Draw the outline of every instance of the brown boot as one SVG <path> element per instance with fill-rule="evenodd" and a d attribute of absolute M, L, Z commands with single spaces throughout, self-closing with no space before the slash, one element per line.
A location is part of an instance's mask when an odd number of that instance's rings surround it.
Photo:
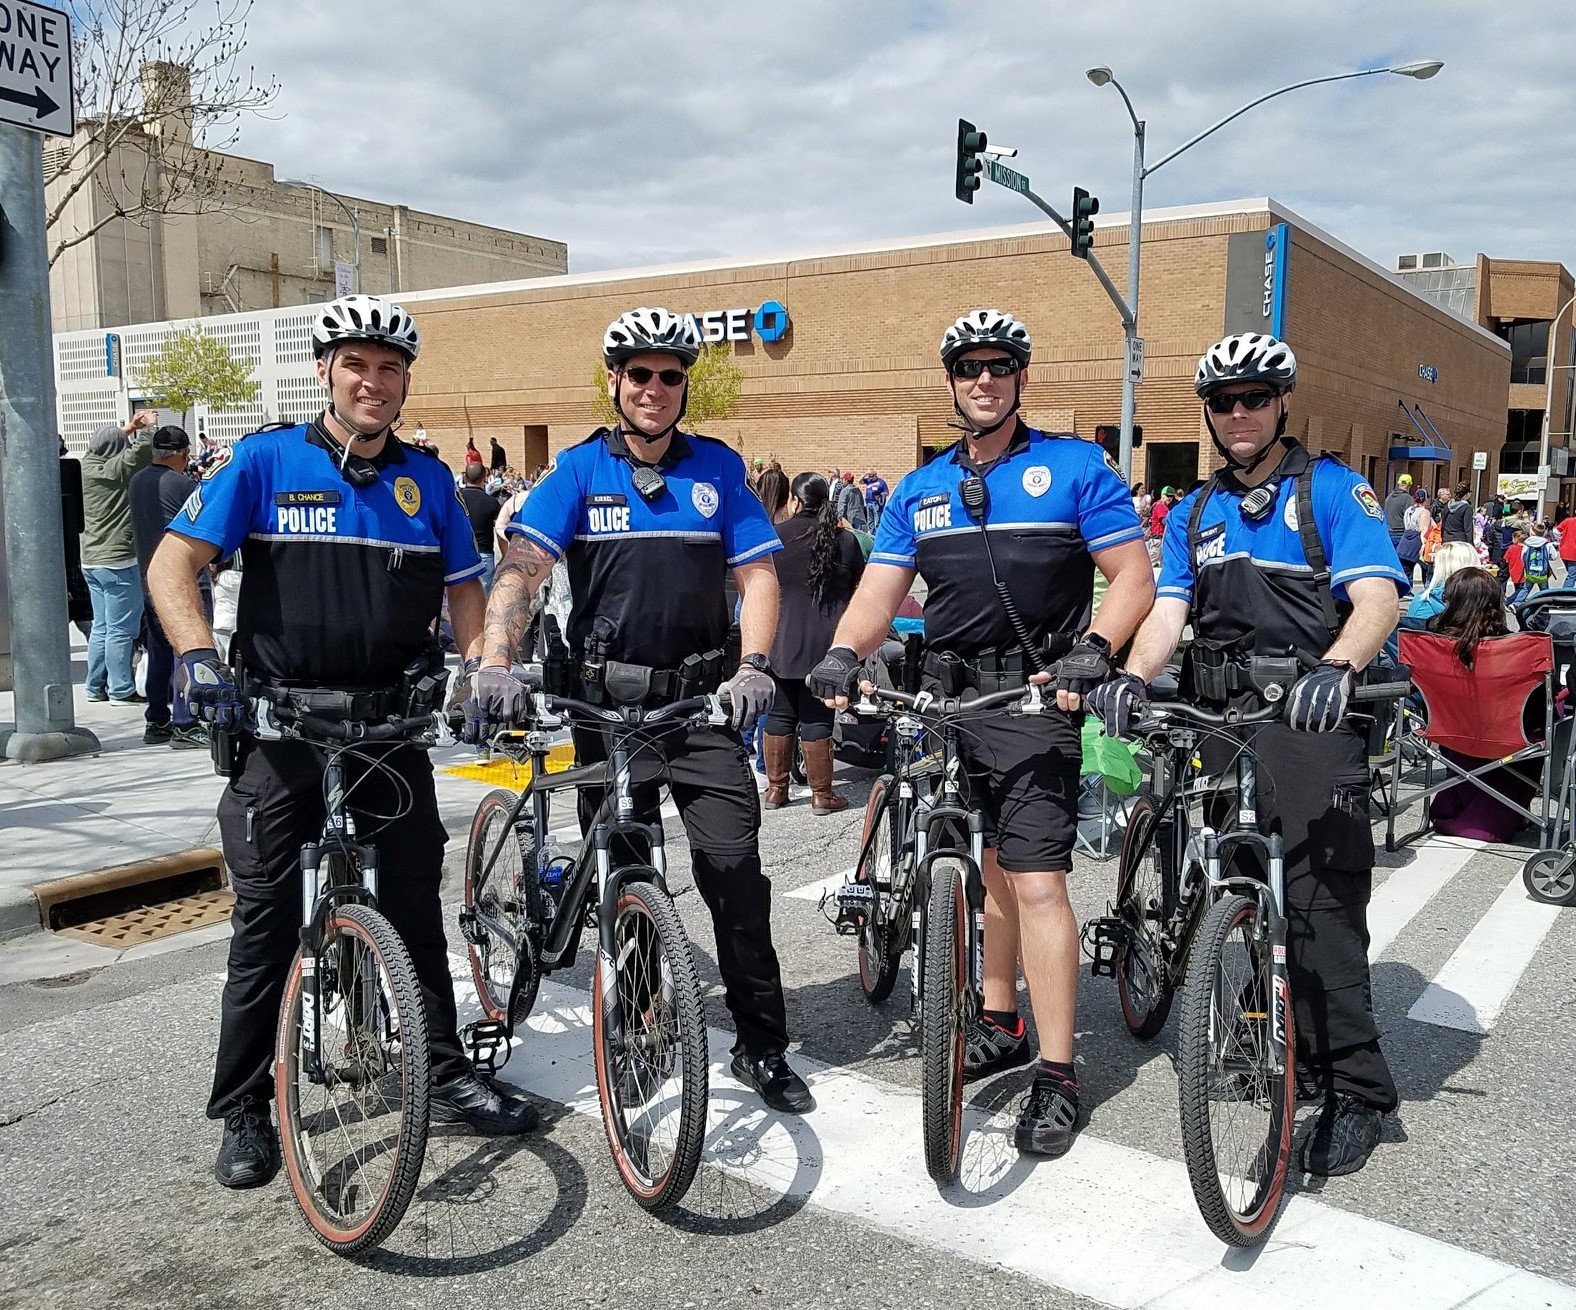
<path fill-rule="evenodd" d="M 776 809 L 785 806 L 789 799 L 790 770 L 793 756 L 794 736 L 764 734 L 763 752 L 765 761 L 768 786 L 762 796 L 762 804 L 764 809 Z"/>
<path fill-rule="evenodd" d="M 847 799 L 836 794 L 832 789 L 833 771 L 832 741 L 828 738 L 818 741 L 801 743 L 806 777 L 812 792 L 812 811 L 817 815 L 830 815 L 846 809 L 849 803 Z"/>

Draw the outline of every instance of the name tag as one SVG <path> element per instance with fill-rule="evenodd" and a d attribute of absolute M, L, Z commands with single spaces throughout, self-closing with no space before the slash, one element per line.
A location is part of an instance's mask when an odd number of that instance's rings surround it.
<path fill-rule="evenodd" d="M 274 502 L 276 506 L 292 506 L 313 505 L 336 506 L 342 503 L 342 494 L 337 490 L 313 490 L 311 491 L 290 491 L 274 493 Z"/>
<path fill-rule="evenodd" d="M 621 507 L 627 505 L 627 498 L 621 494 L 606 493 L 608 494 L 593 494 L 585 496 L 585 503 L 590 506 Z"/>

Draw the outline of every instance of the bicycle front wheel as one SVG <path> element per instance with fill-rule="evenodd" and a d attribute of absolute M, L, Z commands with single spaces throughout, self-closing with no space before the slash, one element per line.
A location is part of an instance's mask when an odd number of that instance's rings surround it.
<path fill-rule="evenodd" d="M 1272 941 L 1260 928 L 1257 903 L 1239 894 L 1216 900 L 1197 930 L 1183 991 L 1179 1036 L 1180 1107 L 1184 1153 L 1193 1192 L 1206 1223 L 1220 1240 L 1234 1246 L 1257 1246 L 1267 1238 L 1279 1211 L 1290 1158 L 1294 1112 L 1294 1045 L 1289 993 L 1272 971 Z M 1283 1033 L 1282 1055 L 1271 1035 Z"/>
<path fill-rule="evenodd" d="M 461 924 L 478 999 L 488 1020 L 504 1021 L 517 974 L 521 973 L 519 994 L 514 1005 L 513 1024 L 523 1024 L 533 1006 L 540 980 L 535 943 L 529 940 L 530 922 L 525 898 L 535 891 L 536 846 L 528 824 L 508 822 L 517 800 L 516 794 L 500 787 L 486 794 L 473 817 L 466 852 Z"/>
<path fill-rule="evenodd" d="M 337 907 L 324 924 L 322 947 L 314 954 L 298 952 L 292 963 L 283 1000 L 276 1048 L 275 1083 L 283 1158 L 292 1192 L 308 1226 L 325 1245 L 340 1254 L 353 1254 L 381 1243 L 401 1220 L 415 1192 L 425 1153 L 429 1111 L 430 1059 L 426 1019 L 409 954 L 388 920 L 369 906 L 349 904 Z M 306 977 L 315 973 L 320 1001 L 314 1006 L 305 989 Z M 307 1047 L 316 1028 L 316 1055 L 309 1058 Z"/>
<path fill-rule="evenodd" d="M 898 815 L 892 775 L 881 775 L 873 785 L 867 803 L 859 866 L 855 874 L 856 881 L 868 884 L 874 889 L 869 911 L 861 921 L 858 934 L 860 978 L 863 991 L 872 1004 L 884 1001 L 893 991 L 911 928 L 906 889 L 896 886 L 901 872 L 895 863 Z"/>
<path fill-rule="evenodd" d="M 922 1073 L 922 1124 L 927 1171 L 940 1186 L 956 1181 L 961 1165 L 963 1068 L 970 990 L 966 927 L 968 911 L 964 867 L 957 859 L 941 858 L 931 863 L 929 897 L 922 925 L 924 966 L 920 1022 Z"/>
<path fill-rule="evenodd" d="M 1123 1019 L 1133 1036 L 1148 1041 L 1161 1032 L 1171 1009 L 1173 992 L 1161 937 L 1166 910 L 1166 884 L 1172 857 L 1168 829 L 1161 824 L 1153 796 L 1142 792 L 1132 804 L 1120 858 L 1115 913 L 1124 930 L 1113 961 Z"/>
<path fill-rule="evenodd" d="M 593 1019 L 596 1073 L 605 1129 L 616 1167 L 627 1189 L 642 1206 L 653 1211 L 669 1208 L 685 1194 L 698 1167 L 704 1136 L 708 1091 L 707 1052 L 700 984 L 683 926 L 666 892 L 652 881 L 626 883 L 615 906 L 613 961 L 598 959 L 593 992 Z M 616 1034 L 607 1021 L 612 995 L 616 996 L 622 1024 Z"/>

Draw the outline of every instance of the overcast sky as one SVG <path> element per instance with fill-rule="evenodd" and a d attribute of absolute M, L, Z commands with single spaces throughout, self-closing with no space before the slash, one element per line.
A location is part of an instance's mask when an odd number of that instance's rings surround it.
<path fill-rule="evenodd" d="M 1237 106 L 1290 81 L 1430 57 L 1447 64 L 1431 82 L 1386 75 L 1297 91 L 1250 112 L 1148 179 L 1145 209 L 1270 194 L 1387 268 L 1399 252 L 1443 250 L 1464 261 L 1477 253 L 1576 262 L 1571 161 L 1576 158 L 1575 45 L 1568 1 L 1392 0 L 1264 4 L 1202 0 L 1080 4 L 1000 0 L 987 4 L 844 0 L 516 3 L 465 0 L 260 0 L 252 20 L 249 56 L 283 85 L 275 111 L 244 123 L 237 151 L 338 190 L 566 241 L 573 271 L 756 254 L 1037 220 L 1025 200 L 988 183 L 972 208 L 952 198 L 956 120 L 963 115 L 1021 152 L 1015 164 L 1064 213 L 1075 183 L 1098 194 L 1107 215 L 1128 210 L 1133 132 L 1117 92 L 1085 81 L 1087 66 L 1109 64 L 1147 121 L 1151 163 Z"/>

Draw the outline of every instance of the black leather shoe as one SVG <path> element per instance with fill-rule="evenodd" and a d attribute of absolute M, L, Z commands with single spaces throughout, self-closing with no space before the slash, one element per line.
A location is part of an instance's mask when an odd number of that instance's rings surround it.
<path fill-rule="evenodd" d="M 734 1056 L 731 1067 L 735 1077 L 758 1093 L 767 1106 L 782 1113 L 803 1114 L 815 1109 L 814 1099 L 807 1085 L 789 1066 L 781 1053 L 772 1053 L 756 1058 L 742 1052 Z"/>
<path fill-rule="evenodd" d="M 261 1186 L 272 1180 L 279 1168 L 278 1144 L 267 1103 L 247 1100 L 226 1115 L 223 1139 L 215 1167 L 215 1176 L 222 1185 L 235 1190 Z"/>
<path fill-rule="evenodd" d="M 1305 1172 L 1315 1176 L 1342 1176 L 1361 1170 L 1380 1139 L 1384 1115 L 1382 1111 L 1346 1093 L 1336 1093 L 1326 1101 L 1303 1148 L 1302 1161 Z"/>
<path fill-rule="evenodd" d="M 539 1125 L 539 1114 L 535 1106 L 523 1095 L 505 1090 L 503 1086 L 478 1074 L 466 1072 L 431 1089 L 429 1119 L 432 1124 L 446 1125 L 463 1124 L 482 1135 L 497 1136 L 515 1135 L 531 1131 Z"/>

